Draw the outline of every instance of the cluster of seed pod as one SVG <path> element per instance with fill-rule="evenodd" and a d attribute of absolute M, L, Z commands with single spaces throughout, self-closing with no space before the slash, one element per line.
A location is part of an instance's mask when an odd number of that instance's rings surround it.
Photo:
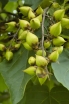
<path fill-rule="evenodd" d="M 28 50 L 36 49 L 38 46 L 39 39 L 38 38 L 33 32 L 37 29 L 40 28 L 42 20 L 42 17 L 43 9 L 39 6 L 35 12 L 34 12 L 32 8 L 28 6 L 21 6 L 23 7 L 19 7 L 20 13 L 22 13 L 22 17 L 23 16 L 21 20 L 20 18 L 17 24 L 15 21 L 13 21 L 6 23 L 6 27 L 7 25 L 6 30 L 8 32 L 14 33 L 14 35 L 12 39 L 11 40 L 11 44 L 14 43 L 13 46 L 11 45 L 7 47 L 3 44 L 0 44 L 0 51 L 4 51 L 5 50 L 6 52 L 4 56 L 5 56 L 5 57 L 8 61 L 12 59 L 13 57 L 13 50 L 18 49 L 19 49 L 19 48 L 21 45 L 22 43 L 24 47 Z M 19 30 L 18 32 L 18 28 L 19 26 Z"/>
<path fill-rule="evenodd" d="M 31 56 L 28 60 L 28 62 L 30 66 L 31 67 L 26 68 L 28 69 L 23 70 L 24 72 L 30 75 L 34 75 L 35 76 L 36 75 L 41 85 L 45 82 L 48 77 L 48 75 L 46 71 L 46 67 L 48 64 L 48 60 L 46 58 L 39 54 L 38 56 L 36 52 L 36 57 Z"/>
<path fill-rule="evenodd" d="M 44 47 L 45 50 L 40 49 L 39 48 L 36 52 L 36 58 L 32 57 L 30 57 L 28 61 L 29 65 L 33 65 L 24 70 L 24 72 L 31 75 L 35 75 L 37 76 L 39 81 L 41 85 L 45 82 L 48 77 L 49 72 L 48 74 L 46 70 L 46 69 L 49 63 L 52 62 L 56 62 L 58 60 L 59 56 L 62 52 L 63 51 L 63 47 L 66 41 L 61 35 L 62 30 L 63 28 L 67 28 L 69 24 L 69 19 L 65 18 L 64 19 L 65 10 L 63 9 L 59 9 L 61 10 L 56 10 L 53 15 L 53 16 L 57 22 L 58 23 L 55 23 L 51 26 L 49 28 L 49 33 L 50 33 L 49 35 L 51 36 L 51 41 L 49 41 L 50 39 L 48 40 L 49 39 L 44 40 Z M 50 54 L 49 52 L 47 56 L 46 54 L 46 52 L 45 49 L 46 50 L 50 48 L 51 44 L 52 46 L 52 50 Z M 43 54 L 44 52 L 44 56 Z"/>
<path fill-rule="evenodd" d="M 28 60 L 28 62 L 30 66 L 31 67 L 29 67 L 23 71 L 26 73 L 32 75 L 36 75 L 41 85 L 45 82 L 48 77 L 49 73 L 47 73 L 46 69 L 50 62 L 56 62 L 58 60 L 59 56 L 62 52 L 63 50 L 63 46 L 65 43 L 69 44 L 69 43 L 67 43 L 65 39 L 61 36 L 61 31 L 62 33 L 63 28 L 68 28 L 69 26 L 69 19 L 64 17 L 65 15 L 65 11 L 64 9 L 56 10 L 53 14 L 54 20 L 55 18 L 56 23 L 52 24 L 49 28 L 48 31 L 49 29 L 49 35 L 51 35 L 47 38 L 49 39 L 44 40 L 43 45 L 44 45 L 44 49 L 43 51 L 41 47 L 40 46 L 41 42 L 40 42 L 38 37 L 34 34 L 34 31 L 40 28 L 41 27 L 42 19 L 43 9 L 39 6 L 36 11 L 32 11 L 34 10 L 31 7 L 27 6 L 21 6 L 23 7 L 19 7 L 20 13 L 22 14 L 22 18 L 19 19 L 18 23 L 17 23 L 14 21 L 12 21 L 8 23 L 6 23 L 7 26 L 6 31 L 11 32 L 13 31 L 14 35 L 15 34 L 11 40 L 11 44 L 12 42 L 13 44 L 12 48 L 8 48 L 3 44 L 1 42 L 0 47 L 0 51 L 5 51 L 5 55 L 4 55 L 5 57 L 8 61 L 12 59 L 13 57 L 13 50 L 16 49 L 20 49 L 18 48 L 22 45 L 21 44 L 28 50 L 33 50 L 35 51 L 35 55 L 36 57 L 31 56 Z M 49 50 L 51 45 L 52 47 L 52 48 L 51 52 L 48 52 L 46 54 L 46 50 L 50 51 Z M 18 28 L 19 26 L 19 30 L 17 30 Z M 50 40 L 49 38 L 50 36 Z"/>

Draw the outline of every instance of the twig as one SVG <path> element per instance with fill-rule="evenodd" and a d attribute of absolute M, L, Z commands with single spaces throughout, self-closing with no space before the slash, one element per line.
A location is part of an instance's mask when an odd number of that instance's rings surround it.
<path fill-rule="evenodd" d="M 20 26 L 14 35 L 13 34 L 12 42 L 13 42 L 17 35 L 20 29 Z M 10 43 L 9 50 L 12 46 Z"/>
<path fill-rule="evenodd" d="M 45 14 L 48 9 L 49 8 L 45 8 L 43 14 L 42 27 L 42 53 L 44 57 L 44 33 L 45 35 L 44 30 L 44 24 L 45 18 Z"/>

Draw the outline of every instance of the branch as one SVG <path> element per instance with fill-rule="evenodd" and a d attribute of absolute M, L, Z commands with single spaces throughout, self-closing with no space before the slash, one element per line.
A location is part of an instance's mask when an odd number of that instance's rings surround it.
<path fill-rule="evenodd" d="M 42 45 L 43 57 L 44 55 L 44 34 L 45 36 L 44 29 L 44 24 L 45 20 L 46 12 L 48 8 L 45 8 L 43 14 L 42 27 Z"/>

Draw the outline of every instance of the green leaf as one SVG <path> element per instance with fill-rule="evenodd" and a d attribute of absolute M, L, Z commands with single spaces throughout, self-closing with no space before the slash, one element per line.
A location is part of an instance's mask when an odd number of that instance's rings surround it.
<path fill-rule="evenodd" d="M 1 74 L 0 75 L 0 84 L 1 82 L 0 88 L 0 92 L 4 92 L 3 91 L 8 89 L 6 84 L 5 83 L 3 78 Z"/>
<path fill-rule="evenodd" d="M 8 62 L 9 61 L 4 60 L 1 64 L 0 62 L 0 71 L 8 87 L 10 91 L 12 102 L 12 104 L 17 104 L 22 98 L 24 94 L 27 82 L 30 80 L 31 76 L 30 76 L 26 74 L 24 74 L 22 70 L 26 69 L 27 65 L 27 60 L 29 56 L 29 51 L 28 51 L 24 48 L 23 47 L 17 52 L 15 52 L 13 60 Z"/>
<path fill-rule="evenodd" d="M 65 0 L 54 0 L 60 4 L 62 4 L 64 1 Z"/>
<path fill-rule="evenodd" d="M 41 1 L 42 0 L 23 0 L 25 1 L 24 4 L 27 5 L 31 6 L 34 10 L 40 5 Z"/>
<path fill-rule="evenodd" d="M 65 50 L 64 51 L 60 56 L 58 60 L 58 62 L 54 63 L 52 63 L 52 68 L 55 76 L 58 81 L 65 87 L 69 90 L 69 82 L 68 84 L 69 80 L 69 51 Z"/>
<path fill-rule="evenodd" d="M 47 86 L 42 85 L 44 86 L 37 85 L 33 85 L 31 82 L 29 85 L 28 83 L 26 90 L 25 95 L 21 102 L 17 103 L 20 104 L 69 104 L 69 91 L 62 86 L 60 86 L 54 87 L 50 92 L 47 87 Z"/>
<path fill-rule="evenodd" d="M 0 0 L 0 3 L 1 1 L 3 8 L 5 6 L 8 1 L 9 0 Z"/>
<path fill-rule="evenodd" d="M 40 4 L 42 8 L 46 8 L 46 7 L 50 6 L 52 0 L 42 0 L 42 2 Z"/>
<path fill-rule="evenodd" d="M 14 2 L 19 1 L 17 0 L 8 0 Z"/>
<path fill-rule="evenodd" d="M 1 74 L 0 75 L 0 84 L 1 82 L 0 87 L 0 102 L 2 102 L 2 104 L 11 104 L 11 103 L 10 95 L 9 94 L 7 85 L 6 85 L 4 80 Z"/>
<path fill-rule="evenodd" d="M 69 29 L 63 29 L 63 33 L 61 35 L 63 38 L 68 39 L 69 39 Z"/>
<path fill-rule="evenodd" d="M 9 12 L 13 12 L 15 9 L 16 11 L 17 5 L 18 7 L 17 2 L 13 2 L 11 1 L 9 2 L 5 5 L 4 10 L 8 11 Z"/>

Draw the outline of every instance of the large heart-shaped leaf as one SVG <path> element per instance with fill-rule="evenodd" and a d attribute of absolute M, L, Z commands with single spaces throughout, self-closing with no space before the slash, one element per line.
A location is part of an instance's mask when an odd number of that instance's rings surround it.
<path fill-rule="evenodd" d="M 12 104 L 17 104 L 22 98 L 24 94 L 25 88 L 27 83 L 30 79 L 31 77 L 28 75 L 23 73 L 22 70 L 26 68 L 27 66 L 27 61 L 29 53 L 30 52 L 25 49 L 25 48 L 21 48 L 18 52 L 15 52 L 13 60 L 9 62 L 5 60 L 1 63 L 0 64 L 0 71 L 6 83 L 9 88 L 11 96 L 12 102 Z"/>
<path fill-rule="evenodd" d="M 65 88 L 63 86 L 59 86 L 55 87 L 50 91 L 48 90 L 47 86 L 43 85 L 43 86 L 38 85 L 34 85 L 31 83 L 32 84 L 28 85 L 26 90 L 25 95 L 23 99 L 19 104 L 69 104 L 69 91 Z"/>
<path fill-rule="evenodd" d="M 52 63 L 52 68 L 55 76 L 58 81 L 64 85 L 62 86 L 65 86 L 69 91 L 69 82 L 68 84 L 69 80 L 69 51 L 65 50 L 64 51 L 60 56 L 58 62 L 54 63 Z"/>

